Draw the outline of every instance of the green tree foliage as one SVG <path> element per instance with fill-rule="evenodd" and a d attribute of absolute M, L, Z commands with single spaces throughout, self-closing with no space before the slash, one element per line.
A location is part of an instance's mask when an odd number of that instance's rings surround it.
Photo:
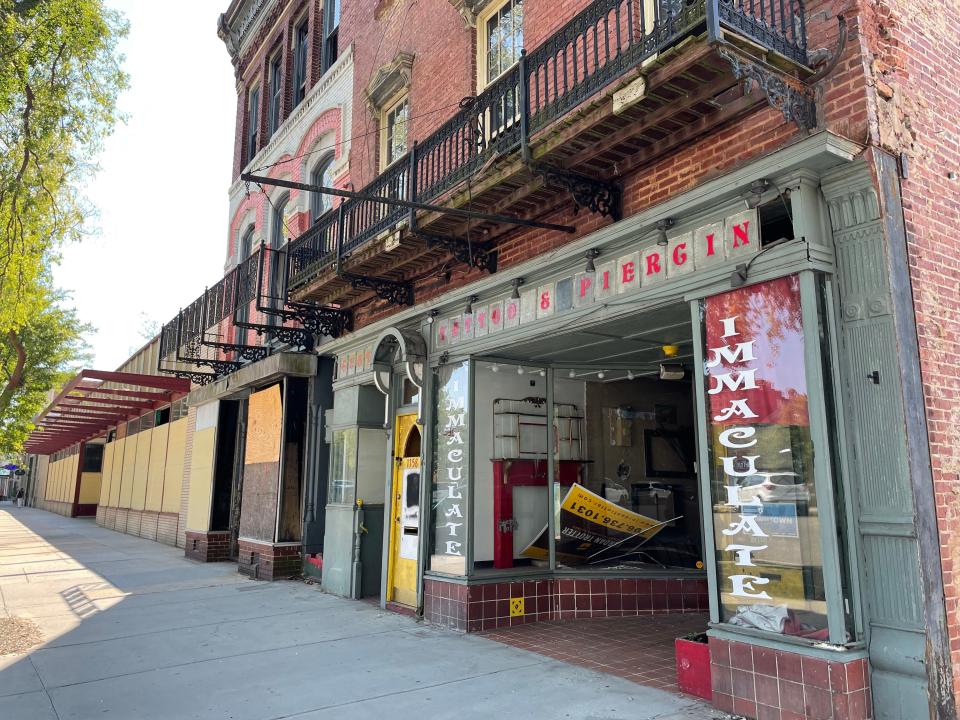
<path fill-rule="evenodd" d="M 115 100 L 127 82 L 115 44 L 127 30 L 119 15 L 104 8 L 101 0 L 0 0 L 0 344 L 5 355 L 19 358 L 22 370 L 8 374 L 0 391 L 0 425 L 9 426 L 14 407 L 18 418 L 28 417 L 32 401 L 35 412 L 42 408 L 43 397 L 17 383 L 32 382 L 34 377 L 48 377 L 55 383 L 56 375 L 34 375 L 30 363 L 50 364 L 61 352 L 75 352 L 81 328 L 74 313 L 58 306 L 58 294 L 50 287 L 50 268 L 64 243 L 81 239 L 90 213 L 80 191 L 95 167 L 92 162 L 118 118 Z M 45 333 L 62 339 L 56 350 L 43 359 L 31 352 L 31 342 Z M 50 324 L 59 322 L 69 325 L 56 332 Z"/>
<path fill-rule="evenodd" d="M 52 291 L 45 290 L 48 295 L 42 309 L 31 316 L 27 323 L 0 345 L 0 383 L 4 384 L 0 396 L 0 406 L 5 410 L 0 416 L 0 453 L 18 453 L 32 428 L 31 419 L 46 405 L 51 389 L 61 387 L 78 369 L 78 365 L 88 360 L 87 347 L 82 337 L 90 328 L 79 321 L 73 309 L 64 307 L 63 298 L 52 295 Z"/>

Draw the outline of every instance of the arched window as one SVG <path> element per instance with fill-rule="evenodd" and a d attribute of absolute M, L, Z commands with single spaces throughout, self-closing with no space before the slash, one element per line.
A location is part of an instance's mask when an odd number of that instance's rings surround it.
<path fill-rule="evenodd" d="M 310 175 L 310 184 L 331 187 L 333 183 L 332 171 L 333 161 L 333 155 L 323 157 L 312 169 Z M 332 196 L 317 192 L 313 192 L 310 199 L 311 222 L 315 222 L 328 210 L 332 207 Z"/>
<path fill-rule="evenodd" d="M 286 207 L 289 200 L 289 194 L 284 194 L 278 201 L 273 203 L 273 211 L 270 244 L 271 248 L 279 248 L 284 244 L 287 231 L 284 222 L 284 216 Z"/>
<path fill-rule="evenodd" d="M 237 257 L 237 263 L 241 262 L 251 255 L 253 248 L 253 242 L 254 226 L 251 224 L 242 235 L 239 243 Z"/>

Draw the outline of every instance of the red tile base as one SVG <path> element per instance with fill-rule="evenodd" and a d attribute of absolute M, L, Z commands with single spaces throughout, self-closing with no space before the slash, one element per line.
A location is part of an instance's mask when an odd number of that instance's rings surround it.
<path fill-rule="evenodd" d="M 239 542 L 238 555 L 239 553 L 238 566 L 241 572 L 248 574 L 256 579 L 267 580 L 274 580 L 287 578 L 300 575 L 303 569 L 302 546 L 298 543 L 284 543 L 278 544 L 255 541 L 241 538 Z"/>
<path fill-rule="evenodd" d="M 821 659 L 787 651 L 770 649 L 739 642 L 709 638 L 714 705 L 721 710 L 759 720 L 870 720 L 872 707 L 867 662 L 864 657 L 844 662 Z"/>
<path fill-rule="evenodd" d="M 531 623 L 592 618 L 647 616 L 654 614 L 704 612 L 708 610 L 706 579 L 592 579 L 550 579 L 465 585 L 427 578 L 424 584 L 424 617 L 429 622 L 463 632 L 483 631 Z M 523 600 L 523 614 L 511 615 L 511 598 Z"/>

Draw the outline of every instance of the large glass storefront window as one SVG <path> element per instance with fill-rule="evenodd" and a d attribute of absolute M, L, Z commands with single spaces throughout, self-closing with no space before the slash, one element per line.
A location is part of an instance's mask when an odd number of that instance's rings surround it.
<path fill-rule="evenodd" d="M 612 370 L 556 369 L 555 374 L 555 396 L 566 401 L 557 403 L 554 424 L 556 436 L 554 535 L 557 567 L 632 570 L 703 569 L 698 483 L 695 471 L 695 425 L 693 417 L 693 398 L 689 373 L 672 380 L 661 379 L 656 363 L 653 368 L 638 366 L 638 370 Z"/>
<path fill-rule="evenodd" d="M 434 429 L 432 486 L 431 495 L 432 514 L 430 570 L 457 575 L 465 575 L 468 550 L 469 468 L 471 454 L 470 439 L 470 369 L 469 360 L 450 362 L 437 368 L 434 375 L 436 404 Z"/>
<path fill-rule="evenodd" d="M 527 572 L 533 567 L 549 567 L 549 557 L 545 548 L 536 546 L 537 541 L 546 537 L 549 508 L 549 460 L 547 422 L 547 374 L 544 368 L 514 364 L 477 361 L 474 365 L 475 373 L 475 451 L 473 459 L 474 507 L 474 568 L 476 573 L 488 570 Z"/>
<path fill-rule="evenodd" d="M 792 276 L 730 291 L 703 301 L 705 380 L 709 468 L 722 621 L 740 626 L 814 639 L 828 639 L 827 610 L 808 395 L 799 276 Z"/>

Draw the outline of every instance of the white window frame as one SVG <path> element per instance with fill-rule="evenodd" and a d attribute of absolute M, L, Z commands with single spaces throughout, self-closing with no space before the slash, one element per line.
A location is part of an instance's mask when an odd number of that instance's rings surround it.
<path fill-rule="evenodd" d="M 477 16 L 476 26 L 477 32 L 477 92 L 481 91 L 515 66 L 519 60 L 519 50 L 517 60 L 494 77 L 488 78 L 487 72 L 489 37 L 487 26 L 489 20 L 499 13 L 505 6 L 510 5 L 523 4 L 523 0 L 504 0 L 500 2 L 492 3 Z"/>
<path fill-rule="evenodd" d="M 389 144 L 388 131 L 390 114 L 396 111 L 401 105 L 406 104 L 407 110 L 406 131 L 407 143 L 409 152 L 410 127 L 410 106 L 409 89 L 405 88 L 394 96 L 383 108 L 380 113 L 379 129 L 380 141 L 380 172 L 384 171 L 391 166 L 405 154 L 388 161 L 388 150 Z"/>

